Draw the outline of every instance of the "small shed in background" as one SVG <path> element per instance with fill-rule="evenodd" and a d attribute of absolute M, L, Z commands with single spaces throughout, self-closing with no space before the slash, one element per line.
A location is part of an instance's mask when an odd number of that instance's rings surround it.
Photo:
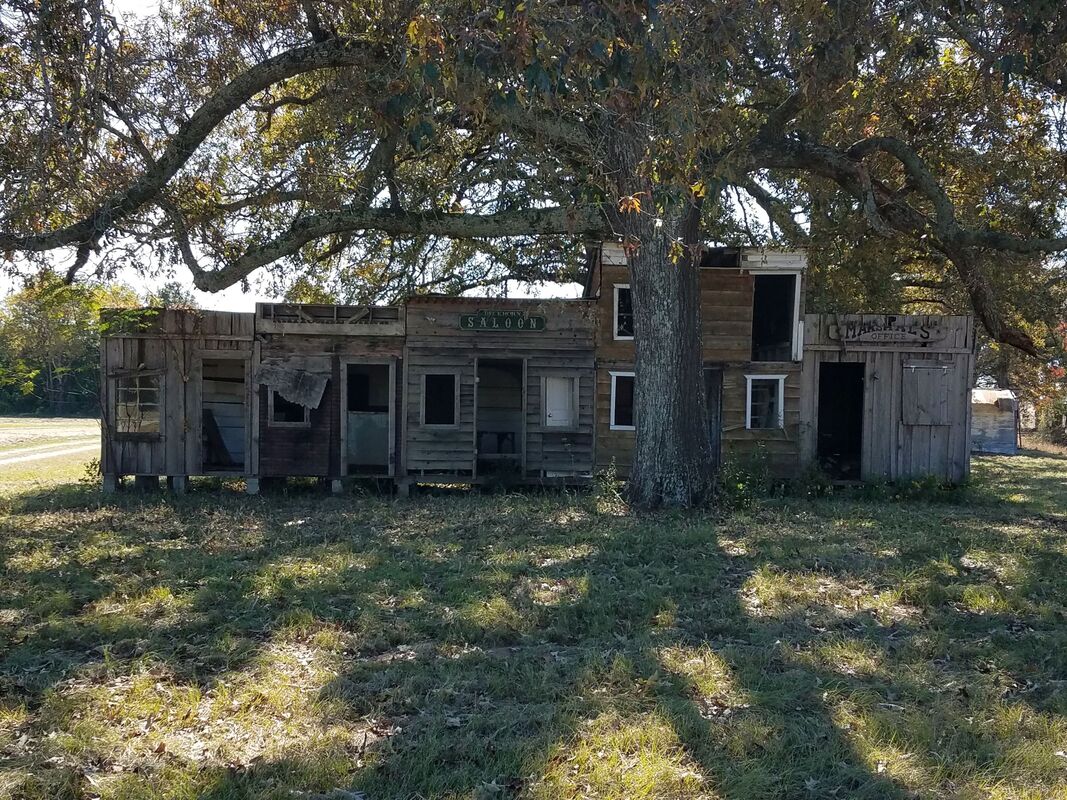
<path fill-rule="evenodd" d="M 1018 452 L 1019 404 L 1013 392 L 1000 389 L 973 389 L 971 393 L 972 422 L 971 427 L 971 452 L 1014 455 Z"/>

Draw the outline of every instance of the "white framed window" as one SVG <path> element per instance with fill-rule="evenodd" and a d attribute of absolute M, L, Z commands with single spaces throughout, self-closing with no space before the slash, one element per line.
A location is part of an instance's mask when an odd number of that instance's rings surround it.
<path fill-rule="evenodd" d="M 310 408 L 306 406 L 286 400 L 278 391 L 271 389 L 268 395 L 268 419 L 270 427 L 283 428 L 310 428 Z"/>
<path fill-rule="evenodd" d="M 542 423 L 546 428 L 577 429 L 579 399 L 578 392 L 579 384 L 576 376 L 545 375 L 542 380 L 542 404 L 543 414 Z"/>
<path fill-rule="evenodd" d="M 613 334 L 615 340 L 634 340 L 634 319 L 630 284 L 615 284 L 613 291 Z"/>
<path fill-rule="evenodd" d="M 751 362 L 773 362 L 800 361 L 802 357 L 802 341 L 800 313 L 801 301 L 801 273 L 793 270 L 754 271 Z"/>
<path fill-rule="evenodd" d="M 162 376 L 158 373 L 151 374 L 133 374 L 120 376 L 115 379 L 115 431 L 118 436 L 131 438 L 144 437 L 158 438 L 161 432 L 161 416 Z"/>
<path fill-rule="evenodd" d="M 427 373 L 422 376 L 422 400 L 421 417 L 422 425 L 432 427 L 453 427 L 458 425 L 460 397 L 459 387 L 460 383 L 458 374 L 454 372 L 441 372 L 437 373 Z"/>
<path fill-rule="evenodd" d="M 634 372 L 616 372 L 611 372 L 610 425 L 610 430 L 635 430 L 634 399 Z"/>
<path fill-rule="evenodd" d="M 785 375 L 771 375 L 749 374 L 746 377 L 746 429 L 755 430 L 780 429 L 784 428 L 784 393 Z"/>

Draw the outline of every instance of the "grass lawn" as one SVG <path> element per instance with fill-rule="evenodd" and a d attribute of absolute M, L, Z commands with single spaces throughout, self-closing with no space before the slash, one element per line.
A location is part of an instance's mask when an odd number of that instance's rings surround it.
<path fill-rule="evenodd" d="M 100 424 L 98 420 L 86 418 L 0 417 L 0 454 L 31 446 L 40 446 L 71 441 L 99 440 Z"/>
<path fill-rule="evenodd" d="M 284 496 L 245 497 L 231 487 L 205 487 L 183 498 L 124 496 L 103 500 L 92 486 L 9 487 L 0 512 L 0 798 L 311 798 L 316 796 L 384 798 L 1067 798 L 1067 456 L 1032 454 L 979 461 L 974 486 L 937 501 L 905 500 L 877 491 L 819 500 L 774 500 L 734 513 L 631 515 L 609 496 L 439 494 L 406 501 L 295 490 Z"/>
<path fill-rule="evenodd" d="M 0 496 L 37 491 L 47 491 L 57 486 L 76 482 L 86 478 L 88 465 L 100 456 L 98 450 L 83 448 L 99 443 L 100 423 L 95 419 L 73 418 L 0 417 L 0 462 L 9 458 L 34 457 L 12 463 L 0 463 Z M 73 448 L 78 452 L 65 453 Z"/>

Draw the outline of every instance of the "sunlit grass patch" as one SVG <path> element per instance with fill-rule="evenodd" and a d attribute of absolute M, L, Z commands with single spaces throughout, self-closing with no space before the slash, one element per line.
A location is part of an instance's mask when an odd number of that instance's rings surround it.
<path fill-rule="evenodd" d="M 520 603 L 543 607 L 550 607 L 576 603 L 589 593 L 589 576 L 581 576 L 573 578 L 559 578 L 547 575 L 533 575 L 519 580 L 516 584 L 513 594 Z"/>
<path fill-rule="evenodd" d="M 521 609 L 510 598 L 503 596 L 495 596 L 469 603 L 458 611 L 459 619 L 468 625 L 477 636 L 491 642 L 506 642 L 514 640 L 519 634 L 531 630 L 535 618 L 530 611 Z"/>
<path fill-rule="evenodd" d="M 746 581 L 742 592 L 748 607 L 758 616 L 798 613 L 810 615 L 841 615 L 853 613 L 861 609 L 885 610 L 896 605 L 900 596 L 892 591 L 884 594 L 858 581 L 844 581 L 832 574 L 779 571 L 763 565 Z"/>
<path fill-rule="evenodd" d="M 671 647 L 660 650 L 659 657 L 664 667 L 690 684 L 695 695 L 702 698 L 717 698 L 719 702 L 739 707 L 751 700 L 747 692 L 739 688 L 729 663 L 723 657 L 707 646 L 696 648 Z"/>
<path fill-rule="evenodd" d="M 615 712 L 607 712 L 583 723 L 573 739 L 560 744 L 546 772 L 533 787 L 533 796 L 547 799 L 560 797 L 655 798 L 712 797 L 713 793 L 705 788 L 706 780 L 699 766 L 686 751 L 668 720 L 655 712 L 627 718 Z"/>

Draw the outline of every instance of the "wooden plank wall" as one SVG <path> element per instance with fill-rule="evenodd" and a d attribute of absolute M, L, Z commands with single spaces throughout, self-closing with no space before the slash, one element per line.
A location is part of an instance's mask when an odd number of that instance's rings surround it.
<path fill-rule="evenodd" d="M 953 483 L 965 479 L 969 472 L 970 387 L 973 379 L 973 319 L 965 316 L 895 316 L 900 324 L 939 327 L 946 336 L 930 343 L 892 342 L 843 343 L 830 335 L 834 328 L 848 321 L 878 322 L 886 319 L 885 315 L 842 315 L 824 314 L 805 317 L 805 356 L 801 397 L 801 462 L 806 465 L 817 464 L 817 431 L 820 363 L 852 362 L 865 364 L 861 473 L 862 480 L 895 480 L 933 476 Z M 922 372 L 914 373 L 929 364 L 933 369 L 930 381 Z M 943 419 L 949 424 L 925 424 Z"/>
<path fill-rule="evenodd" d="M 309 428 L 272 427 L 268 421 L 269 406 L 266 386 L 256 386 L 259 401 L 258 420 L 258 474 L 268 477 L 343 477 L 340 448 L 341 434 L 341 362 L 343 358 L 358 357 L 386 360 L 402 358 L 404 337 L 397 335 L 373 336 L 352 336 L 288 333 L 260 335 L 259 361 L 270 359 L 324 359 L 329 365 L 330 377 L 318 408 L 311 410 Z M 393 399 L 394 409 L 399 409 L 400 391 L 395 391 Z"/>
<path fill-rule="evenodd" d="M 800 430 L 801 362 L 751 362 L 754 276 L 742 269 L 706 268 L 700 271 L 702 349 L 705 367 L 723 367 L 722 424 L 723 453 L 739 457 L 762 450 L 773 470 L 787 472 L 796 468 L 800 455 Z M 596 467 L 603 470 L 613 463 L 619 476 L 628 476 L 636 432 L 610 429 L 611 371 L 633 372 L 634 368 L 634 342 L 614 340 L 614 285 L 629 283 L 629 270 L 620 248 L 605 248 L 589 285 L 596 301 L 597 321 L 596 346 Z M 785 430 L 749 430 L 745 429 L 746 374 L 785 374 Z M 747 268 L 785 267 L 795 262 L 795 255 L 778 263 L 772 254 L 765 258 L 751 257 L 744 261 Z"/>
<path fill-rule="evenodd" d="M 200 473 L 200 414 L 201 404 L 199 361 L 201 351 L 222 350 L 231 351 L 250 350 L 253 337 L 253 315 L 241 313 L 166 309 L 145 309 L 132 314 L 129 310 L 105 311 L 101 316 L 107 326 L 102 348 L 104 435 L 102 440 L 103 470 L 108 475 L 156 475 L 181 476 Z M 146 371 L 162 370 L 160 435 L 152 439 L 124 438 L 114 432 L 115 409 L 114 373 L 138 369 Z"/>
<path fill-rule="evenodd" d="M 801 371 L 801 365 L 790 363 L 786 365 L 775 362 L 752 364 L 745 366 L 729 366 L 724 369 L 723 400 L 723 455 L 742 460 L 748 456 L 765 458 L 770 469 L 779 474 L 787 474 L 795 470 L 799 462 Z M 784 389 L 784 429 L 749 430 L 745 428 L 747 388 L 746 375 L 780 375 L 786 375 Z"/>
<path fill-rule="evenodd" d="M 470 476 L 475 466 L 475 383 L 477 358 L 526 359 L 526 415 L 525 448 L 527 477 L 538 478 L 545 471 L 582 475 L 591 472 L 593 456 L 593 337 L 595 314 L 592 304 L 578 300 L 517 300 L 474 298 L 413 298 L 407 305 L 405 364 L 404 438 L 406 447 L 405 464 L 408 474 Z M 549 430 L 542 425 L 541 380 L 547 373 L 579 377 L 579 433 Z M 459 423 L 452 427 L 426 427 L 421 424 L 423 375 L 454 371 L 460 379 Z M 519 310 L 546 318 L 545 330 L 536 332 L 474 331 L 460 329 L 460 315 L 481 310 Z"/>

